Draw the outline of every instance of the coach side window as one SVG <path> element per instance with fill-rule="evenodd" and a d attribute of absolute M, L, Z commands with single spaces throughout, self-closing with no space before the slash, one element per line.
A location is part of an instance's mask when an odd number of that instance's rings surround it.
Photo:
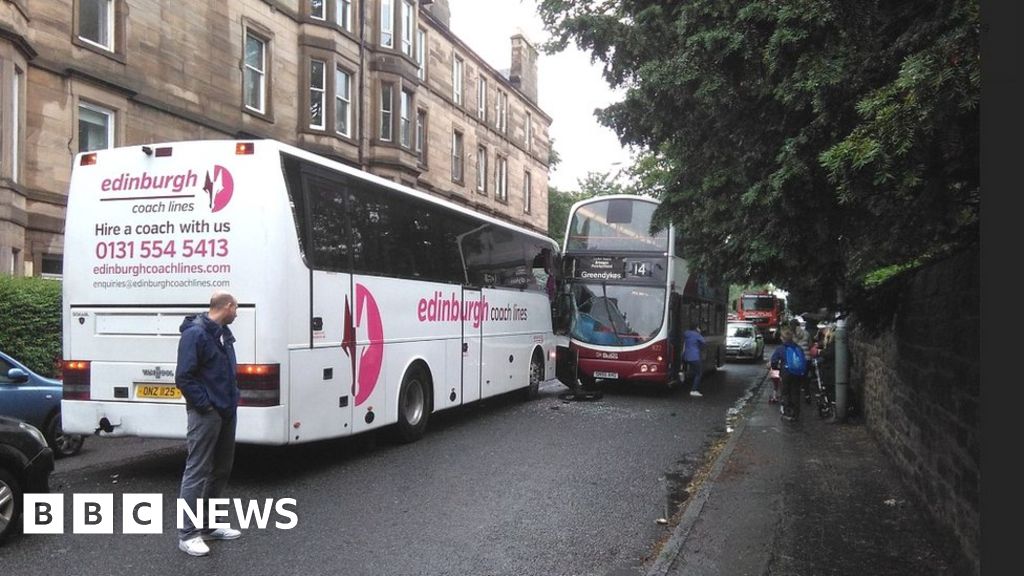
<path fill-rule="evenodd" d="M 349 250 L 348 239 L 345 229 L 345 209 L 343 196 L 340 192 L 339 183 L 317 175 L 304 174 L 304 189 L 306 193 L 311 241 L 313 267 L 317 269 L 337 271 L 344 271 L 348 269 L 348 254 Z"/>
<path fill-rule="evenodd" d="M 456 284 L 464 284 L 466 280 L 458 250 L 458 236 L 472 229 L 471 223 L 454 211 L 418 198 L 406 198 L 400 203 L 403 209 L 405 225 L 399 241 L 411 257 L 416 278 Z"/>
<path fill-rule="evenodd" d="M 353 271 L 357 273 L 374 274 L 393 276 L 412 276 L 413 271 L 411 258 L 407 250 L 404 250 L 398 238 L 398 232 L 402 226 L 402 216 L 394 197 L 395 193 L 385 188 L 372 188 L 361 182 L 357 182 L 348 188 L 348 214 L 351 225 L 352 241 Z"/>

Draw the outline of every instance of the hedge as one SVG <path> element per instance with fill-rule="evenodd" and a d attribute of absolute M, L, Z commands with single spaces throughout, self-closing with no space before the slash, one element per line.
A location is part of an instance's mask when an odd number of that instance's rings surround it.
<path fill-rule="evenodd" d="M 0 275 L 0 350 L 13 357 L 41 375 L 52 377 L 57 375 L 58 362 L 62 354 L 62 327 L 61 323 L 62 283 L 57 280 L 29 277 L 13 277 Z"/>

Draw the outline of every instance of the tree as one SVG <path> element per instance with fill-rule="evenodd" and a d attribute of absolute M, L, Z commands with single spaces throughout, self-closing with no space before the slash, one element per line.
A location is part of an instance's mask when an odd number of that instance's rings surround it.
<path fill-rule="evenodd" d="M 614 87 L 626 87 L 625 99 L 599 112 L 599 121 L 615 130 L 622 142 L 642 149 L 650 167 L 638 167 L 637 189 L 657 194 L 662 200 L 657 223 L 678 225 L 686 254 L 700 270 L 719 269 L 730 282 L 773 282 L 810 300 L 830 299 L 838 287 L 857 282 L 874 269 L 924 258 L 977 240 L 980 197 L 978 144 L 980 77 L 979 22 L 977 1 L 965 0 L 844 2 L 840 0 L 697 0 L 682 2 L 662 0 L 541 0 L 538 10 L 553 38 L 547 49 L 556 51 L 572 41 L 604 64 L 605 79 Z"/>
<path fill-rule="evenodd" d="M 561 162 L 561 157 L 556 148 L 555 147 L 555 139 L 551 138 L 549 149 L 548 160 L 548 166 L 549 170 L 554 170 Z"/>
<path fill-rule="evenodd" d="M 578 201 L 595 196 L 615 194 L 631 193 L 631 189 L 619 182 L 618 175 L 610 172 L 595 172 L 591 171 L 583 178 L 577 178 L 578 190 L 563 192 L 552 186 L 549 187 L 548 198 L 548 236 L 561 244 L 563 240 L 571 206 Z"/>
<path fill-rule="evenodd" d="M 564 234 L 570 208 L 578 199 L 573 192 L 562 192 L 553 186 L 549 186 L 548 193 L 548 236 L 561 245 L 563 241 Z"/>

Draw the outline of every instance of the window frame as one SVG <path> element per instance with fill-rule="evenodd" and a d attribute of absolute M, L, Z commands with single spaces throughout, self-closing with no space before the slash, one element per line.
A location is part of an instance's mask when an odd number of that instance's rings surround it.
<path fill-rule="evenodd" d="M 415 140 L 415 151 L 417 155 L 417 161 L 420 166 L 427 166 L 428 124 L 429 120 L 428 115 L 428 111 L 424 108 L 417 108 Z"/>
<path fill-rule="evenodd" d="M 507 133 L 508 109 L 508 95 L 506 91 L 499 89 L 498 88 L 496 98 L 496 126 L 497 130 L 503 133 Z"/>
<path fill-rule="evenodd" d="M 10 179 L 14 182 L 20 182 L 20 164 L 22 153 L 21 128 L 22 124 L 21 120 L 22 94 L 25 84 L 25 72 L 19 64 L 12 65 L 13 72 L 11 78 L 11 91 L 10 106 L 8 110 L 4 110 L 4 115 L 10 118 L 8 134 L 9 142 L 0 142 L 11 150 L 11 160 Z M 0 146 L 1 151 L 4 146 Z"/>
<path fill-rule="evenodd" d="M 414 58 L 414 47 L 415 35 L 414 30 L 419 30 L 415 23 L 415 8 L 413 0 L 401 0 L 401 22 L 402 26 L 401 37 L 401 52 L 410 58 Z"/>
<path fill-rule="evenodd" d="M 242 85 L 242 104 L 245 111 L 269 118 L 270 112 L 270 92 L 269 87 L 271 82 L 270 47 L 272 39 L 270 35 L 249 25 L 245 25 L 243 34 L 242 57 L 242 68 L 243 72 Z M 261 54 L 262 69 L 256 69 L 251 67 L 247 57 L 247 49 L 250 38 L 260 43 L 262 47 Z M 249 70 L 255 71 L 259 76 L 259 108 L 249 104 Z"/>
<path fill-rule="evenodd" d="M 477 164 L 476 187 L 477 194 L 478 193 L 485 196 L 488 194 L 487 185 L 488 159 L 486 146 L 478 145 L 477 148 Z"/>
<path fill-rule="evenodd" d="M 310 57 L 308 71 L 309 76 L 308 80 L 309 94 L 309 128 L 315 130 L 322 131 L 326 130 L 327 124 L 327 112 L 326 108 L 327 94 L 327 61 L 318 58 Z M 319 124 L 315 124 L 313 115 L 314 97 L 315 92 L 319 101 Z M 317 63 L 320 67 L 319 79 L 320 85 L 318 89 L 315 85 L 314 69 Z"/>
<path fill-rule="evenodd" d="M 460 184 L 464 183 L 464 137 L 463 132 L 456 128 L 452 130 L 451 151 L 451 177 L 452 181 Z"/>
<path fill-rule="evenodd" d="M 394 11 L 394 0 L 381 0 L 379 13 L 378 15 L 380 20 L 378 28 L 379 32 L 379 45 L 390 49 L 394 49 L 394 30 L 395 26 Z"/>
<path fill-rule="evenodd" d="M 488 115 L 487 112 L 487 102 L 488 82 L 486 77 L 482 73 L 478 78 L 478 84 L 477 93 L 478 97 L 477 118 L 482 122 L 486 123 Z"/>
<path fill-rule="evenodd" d="M 79 99 L 76 108 L 76 125 L 77 131 L 76 135 L 78 152 L 89 152 L 97 150 L 104 150 L 116 147 L 116 138 L 117 110 L 103 106 L 87 100 Z M 81 112 L 83 108 L 95 113 L 103 115 L 107 120 L 105 127 L 107 146 L 104 148 L 97 148 L 83 149 L 80 135 L 83 123 Z"/>
<path fill-rule="evenodd" d="M 528 152 L 532 152 L 533 148 L 533 119 L 532 112 L 527 111 L 525 115 L 525 132 L 524 136 L 526 147 Z"/>
<path fill-rule="evenodd" d="M 523 183 L 524 207 L 524 214 L 532 214 L 532 173 L 528 170 L 524 170 Z"/>
<path fill-rule="evenodd" d="M 63 255 L 59 254 L 43 253 L 40 258 L 40 277 L 44 278 L 59 279 L 63 278 Z M 47 271 L 47 263 L 59 269 L 59 272 Z"/>
<path fill-rule="evenodd" d="M 400 101 L 399 120 L 399 145 L 407 149 L 412 149 L 413 145 L 412 123 L 411 112 L 414 108 L 413 99 L 413 95 L 409 90 L 401 89 L 399 92 Z"/>
<path fill-rule="evenodd" d="M 454 104 L 461 107 L 464 101 L 464 75 L 465 69 L 464 60 L 457 54 L 453 53 L 452 76 L 452 96 Z"/>
<path fill-rule="evenodd" d="M 334 69 L 334 81 L 333 85 L 334 89 L 333 99 L 334 103 L 334 133 L 348 139 L 352 137 L 352 125 L 353 119 L 351 99 L 354 74 L 341 65 L 336 63 Z M 339 102 L 343 102 L 345 107 L 345 122 L 346 132 L 338 131 L 338 119 L 339 121 L 338 106 Z M 343 75 L 348 78 L 346 85 L 347 92 L 344 98 L 339 95 L 338 84 L 338 80 Z"/>
<path fill-rule="evenodd" d="M 335 0 L 335 15 L 334 22 L 339 28 L 347 32 L 352 32 L 352 0 Z"/>
<path fill-rule="evenodd" d="M 378 137 L 383 142 L 394 142 L 394 128 L 393 124 L 394 120 L 394 83 L 381 81 L 380 85 L 379 94 L 379 112 Z M 387 92 L 387 98 L 384 97 Z"/>
<path fill-rule="evenodd" d="M 421 27 L 417 27 L 417 32 L 416 43 L 414 51 L 416 61 L 418 66 L 417 71 L 417 76 L 421 81 L 426 80 L 426 64 L 427 66 L 426 57 L 427 31 Z"/>
<path fill-rule="evenodd" d="M 495 199 L 500 202 L 507 203 L 508 199 L 508 157 L 500 154 L 496 156 L 495 173 Z"/>
<path fill-rule="evenodd" d="M 75 23 L 74 37 L 87 46 L 110 53 L 117 53 L 118 39 L 118 33 L 117 18 L 119 5 L 117 0 L 77 0 L 74 13 Z M 87 3 L 94 5 L 106 4 L 107 8 L 106 22 L 103 27 L 109 44 L 83 36 L 83 28 L 84 18 L 83 11 Z"/>
<path fill-rule="evenodd" d="M 322 21 L 327 21 L 327 0 L 308 0 L 309 7 L 308 12 L 311 19 Z M 314 12 L 317 1 L 319 2 L 320 10 L 320 14 L 318 15 Z"/>

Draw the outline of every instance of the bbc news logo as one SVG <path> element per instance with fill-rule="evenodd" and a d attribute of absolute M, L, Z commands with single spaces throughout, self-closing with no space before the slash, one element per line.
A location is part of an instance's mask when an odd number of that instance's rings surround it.
<path fill-rule="evenodd" d="M 299 519 L 295 510 L 297 502 L 292 498 L 253 500 L 215 498 L 207 500 L 199 499 L 194 509 L 182 499 L 176 499 L 175 514 L 177 529 L 184 528 L 186 519 L 194 526 L 206 525 L 213 529 L 231 527 L 227 519 L 233 514 L 239 526 L 243 530 L 252 528 L 266 529 L 272 524 L 274 528 L 288 530 L 296 527 Z M 114 534 L 116 514 L 114 495 L 110 493 L 77 493 L 72 495 L 71 530 L 73 534 Z M 159 534 L 163 532 L 164 505 L 162 493 L 145 494 L 122 494 L 120 516 L 122 534 Z M 24 495 L 23 532 L 27 534 L 63 534 L 65 530 L 64 494 L 35 493 Z"/>

